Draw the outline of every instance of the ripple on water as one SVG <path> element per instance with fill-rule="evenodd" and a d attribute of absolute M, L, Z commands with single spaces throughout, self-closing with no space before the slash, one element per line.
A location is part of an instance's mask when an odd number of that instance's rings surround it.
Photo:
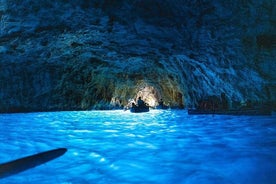
<path fill-rule="evenodd" d="M 0 146 L 1 150 L 0 157 L 4 161 L 55 148 L 62 147 L 68 148 L 68 152 L 60 158 L 38 167 L 17 175 L 1 180 L 5 183 L 159 183 L 213 183 L 270 183 L 276 179 L 273 173 L 276 173 L 276 132 L 275 117 L 217 116 L 188 116 L 186 111 L 163 111 L 153 110 L 147 113 L 135 114 L 123 111 L 100 111 L 29 113 L 15 114 L 0 114 Z"/>

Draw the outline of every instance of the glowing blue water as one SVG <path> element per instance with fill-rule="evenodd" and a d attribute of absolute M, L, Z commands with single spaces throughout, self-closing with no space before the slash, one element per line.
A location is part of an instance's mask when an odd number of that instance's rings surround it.
<path fill-rule="evenodd" d="M 2 162 L 33 154 L 51 149 L 62 147 L 68 148 L 68 152 L 63 156 L 45 164 L 16 175 L 0 180 L 0 183 L 62 183 L 66 184 L 73 183 L 94 183 L 98 184 L 113 183 L 171 183 L 196 184 L 200 183 L 221 184 L 261 183 L 270 184 L 276 183 L 276 129 L 275 116 L 254 117 L 238 116 L 188 116 L 186 111 L 161 111 L 153 110 L 148 113 L 134 114 L 123 111 L 60 112 L 16 114 L 0 114 L 0 146 L 1 150 L 0 157 Z"/>

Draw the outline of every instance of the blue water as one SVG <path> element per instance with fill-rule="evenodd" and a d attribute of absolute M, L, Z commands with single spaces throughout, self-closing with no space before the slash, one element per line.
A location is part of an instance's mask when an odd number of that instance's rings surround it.
<path fill-rule="evenodd" d="M 241 116 L 189 116 L 186 111 L 165 111 L 153 110 L 147 113 L 135 114 L 125 111 L 52 112 L 11 114 L 0 114 L 0 146 L 1 150 L 0 157 L 2 163 L 25 156 L 52 149 L 63 147 L 69 149 L 65 155 L 30 170 L 2 179 L 0 183 L 52 183 L 71 184 L 93 183 L 97 184 L 116 183 L 124 184 L 131 183 L 142 183 L 165 184 L 169 183 L 200 184 L 276 184 L 276 115 L 259 117 Z"/>

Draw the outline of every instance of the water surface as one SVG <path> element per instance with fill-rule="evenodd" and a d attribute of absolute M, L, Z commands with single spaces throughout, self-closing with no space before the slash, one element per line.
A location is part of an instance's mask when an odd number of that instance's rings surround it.
<path fill-rule="evenodd" d="M 52 149 L 63 147 L 68 149 L 67 153 L 61 157 L 42 165 L 19 174 L 0 180 L 0 183 L 62 183 L 67 184 L 72 183 L 94 183 L 98 184 L 113 183 L 169 183 L 196 184 L 200 183 L 209 184 L 242 184 L 246 183 L 255 184 L 276 184 L 276 130 L 275 115 L 254 117 L 248 116 L 215 116 L 209 115 L 189 116 L 186 111 L 171 111 L 153 110 L 147 113 L 135 114 L 125 111 L 111 111 L 52 112 L 7 114 L 0 114 L 0 162 L 4 162 L 25 156 Z"/>

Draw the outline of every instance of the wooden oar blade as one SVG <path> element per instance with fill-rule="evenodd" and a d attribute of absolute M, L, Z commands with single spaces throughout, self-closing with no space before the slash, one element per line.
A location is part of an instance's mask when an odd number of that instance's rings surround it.
<path fill-rule="evenodd" d="M 37 166 L 47 162 L 56 158 L 64 154 L 67 150 L 66 148 L 60 148 L 56 149 L 43 152 L 33 155 L 25 157 L 11 161 L 6 163 L 0 164 L 0 179 L 6 177 L 22 172 L 26 170 Z"/>

